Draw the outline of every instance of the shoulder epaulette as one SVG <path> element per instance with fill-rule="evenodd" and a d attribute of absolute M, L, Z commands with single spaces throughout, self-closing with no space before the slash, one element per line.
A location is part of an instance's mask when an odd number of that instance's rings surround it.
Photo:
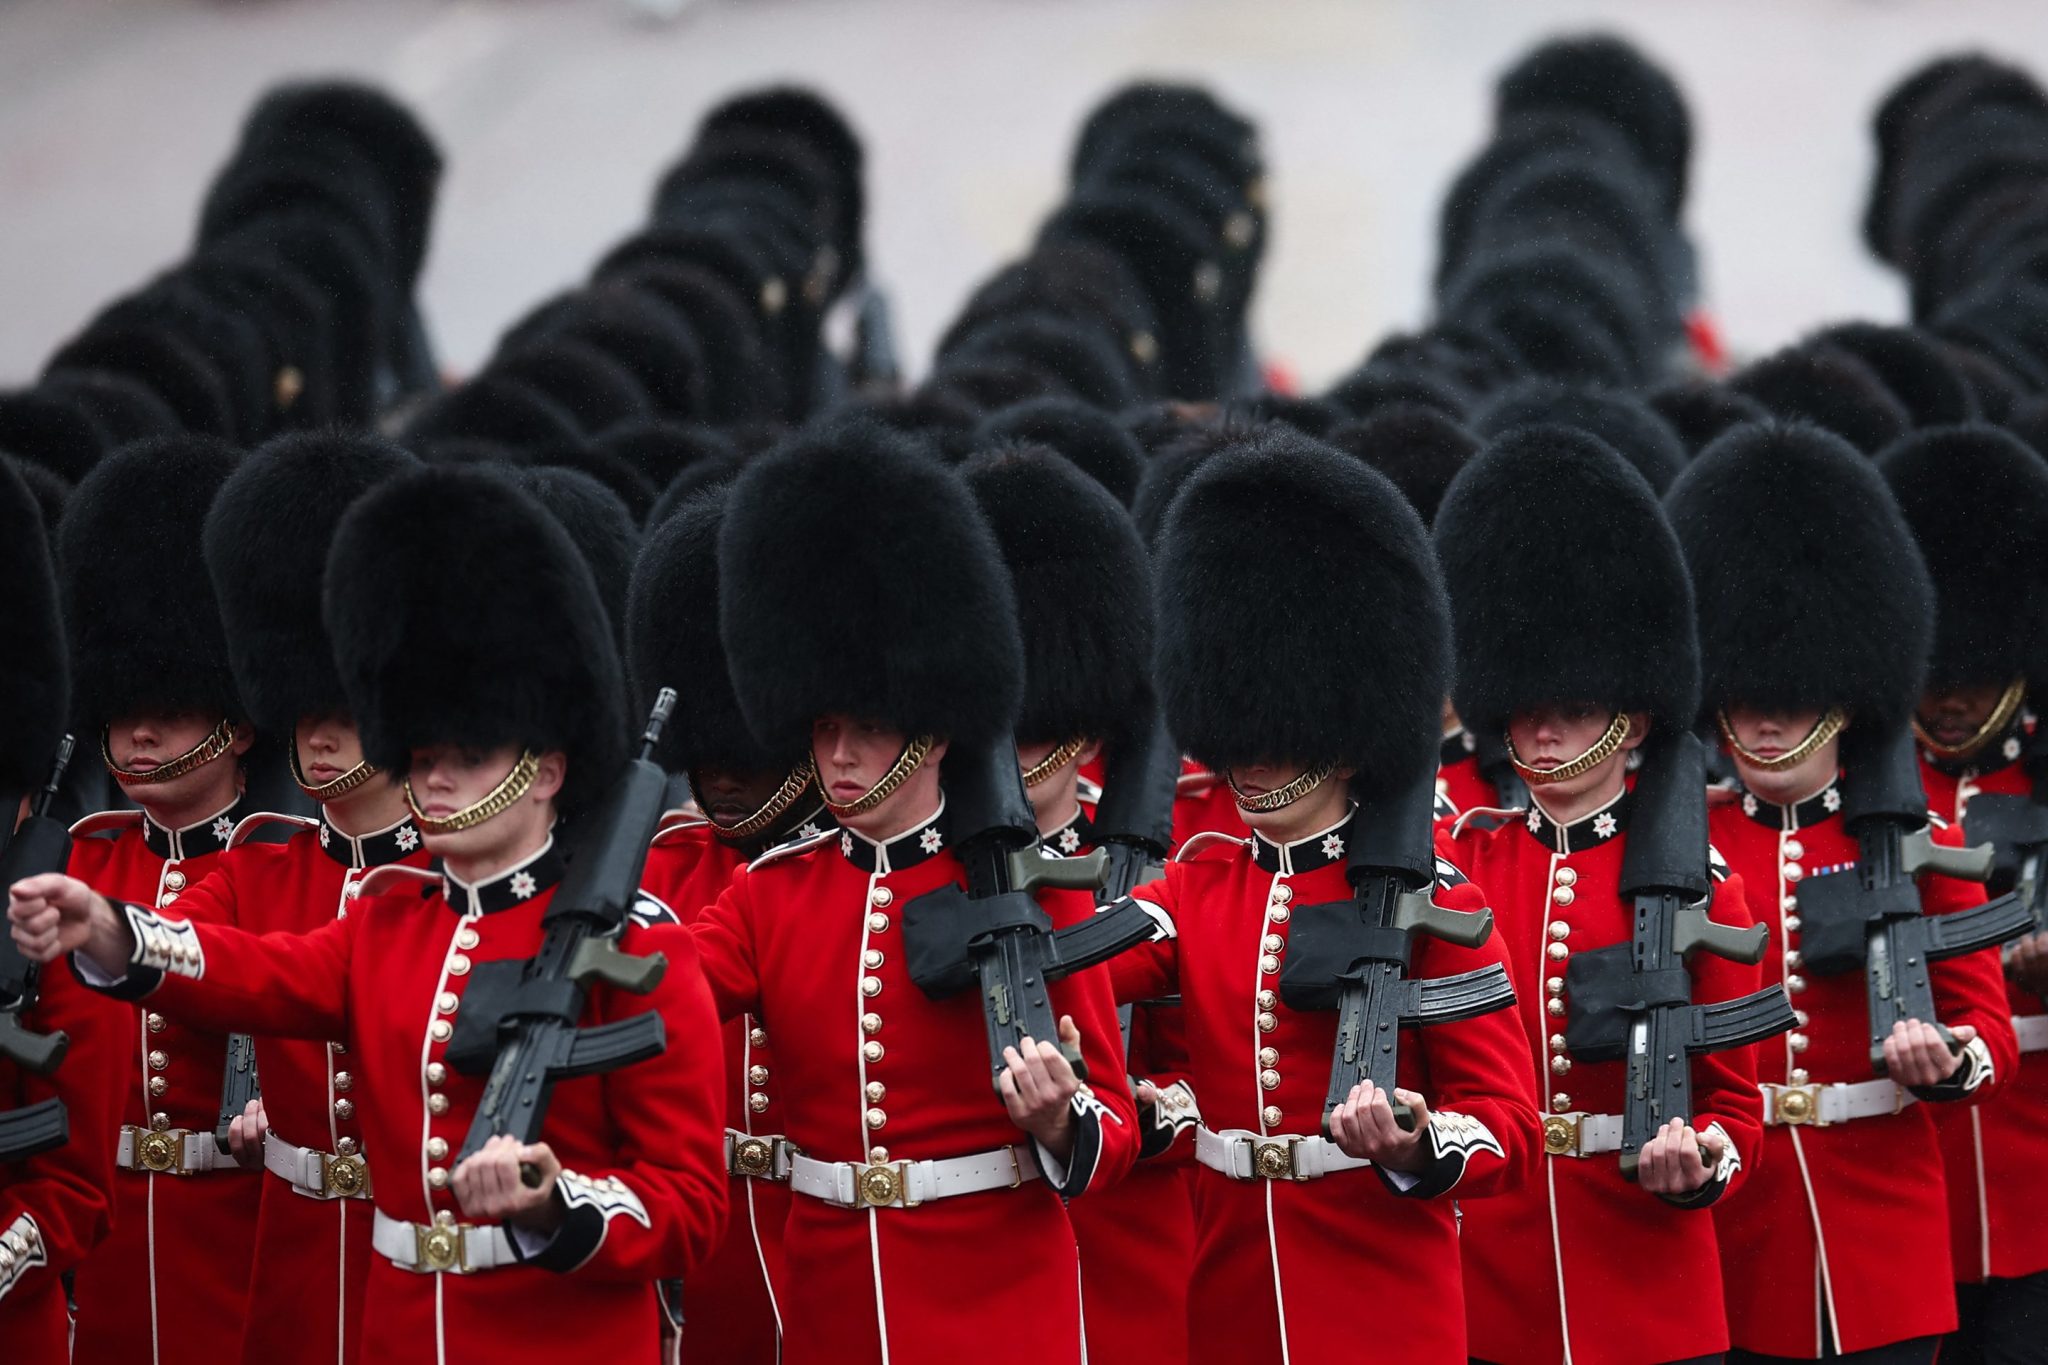
<path fill-rule="evenodd" d="M 808 852 L 824 844 L 840 831 L 835 829 L 821 831 L 817 834 L 792 840 L 768 849 L 746 866 L 749 872 L 795 855 Z"/>
<path fill-rule="evenodd" d="M 1487 831 L 1503 827 L 1508 823 L 1526 816 L 1527 808 L 1475 807 L 1459 815 L 1452 826 L 1452 838 L 1459 838 L 1478 820 L 1480 830 Z"/>
<path fill-rule="evenodd" d="M 1202 831 L 1185 840 L 1175 854 L 1173 862 L 1188 862 L 1192 856 L 1213 845 L 1226 844 L 1234 848 L 1246 848 L 1250 846 L 1250 840 L 1219 831 Z"/>
<path fill-rule="evenodd" d="M 1710 842 L 1708 846 L 1709 869 L 1712 880 L 1716 882 L 1726 881 L 1731 874 L 1731 869 L 1721 852 Z"/>
<path fill-rule="evenodd" d="M 238 847 L 259 829 L 268 824 L 284 824 L 294 826 L 302 830 L 317 830 L 320 826 L 319 819 L 276 812 L 257 812 L 243 818 L 235 825 L 227 844 L 228 849 Z"/>
<path fill-rule="evenodd" d="M 129 828 L 139 826 L 143 819 L 142 812 L 133 810 L 110 810 L 95 813 L 82 818 L 70 827 L 69 833 L 74 838 L 112 837 Z"/>
<path fill-rule="evenodd" d="M 628 912 L 629 917 L 636 926 L 645 928 L 660 925 L 680 925 L 681 919 L 668 904 L 660 898 L 642 889 L 637 894 L 635 902 Z"/>
<path fill-rule="evenodd" d="M 679 811 L 672 811 L 665 814 L 651 841 L 651 845 L 658 846 L 673 842 L 673 837 L 692 830 L 708 827 L 711 822 L 707 819 L 687 815 Z"/>
<path fill-rule="evenodd" d="M 380 866 L 371 870 L 357 883 L 359 896 L 366 897 L 390 894 L 401 891 L 407 882 L 417 883 L 423 891 L 430 887 L 438 889 L 442 881 L 440 873 L 432 869 L 394 863 Z"/>
<path fill-rule="evenodd" d="M 1176 798 L 1182 798 L 1204 794 L 1214 788 L 1220 779 L 1217 774 L 1205 770 L 1181 774 L 1176 780 Z"/>

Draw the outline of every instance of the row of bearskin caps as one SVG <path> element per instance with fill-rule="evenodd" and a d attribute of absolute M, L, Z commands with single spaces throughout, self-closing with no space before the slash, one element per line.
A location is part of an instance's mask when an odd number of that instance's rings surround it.
<path fill-rule="evenodd" d="M 882 298 L 863 253 L 863 148 L 847 121 L 815 93 L 778 87 L 719 105 L 657 186 L 649 219 L 603 255 L 588 281 L 528 310 L 466 384 L 441 386 L 414 298 L 442 162 L 430 136 L 390 98 L 346 83 L 290 85 L 262 99 L 205 201 L 192 256 L 96 315 L 29 388 L 0 397 L 0 546 L 12 607 L 0 788 L 33 789 L 66 728 L 87 740 L 122 713 L 189 710 L 248 720 L 274 738 L 311 713 L 352 712 L 372 762 L 402 773 L 412 747 L 436 741 L 566 750 L 570 817 L 624 757 L 635 714 L 662 685 L 682 693 L 663 762 L 790 772 L 818 714 L 849 712 L 908 734 L 1033 745 L 1126 735 L 1162 716 L 1183 750 L 1212 769 L 1273 760 L 1352 769 L 1363 789 L 1409 789 L 1434 761 L 1444 698 L 1482 735 L 1528 705 L 1588 700 L 1708 733 L 1725 705 L 1846 710 L 1859 730 L 1896 734 L 1924 685 L 2048 677 L 2048 461 L 2048 180 L 2038 173 L 2048 96 L 2028 75 L 1978 55 L 1939 60 L 1908 77 L 1880 105 L 1867 241 L 1910 282 L 1913 324 L 1841 323 L 1727 374 L 1682 225 L 1692 128 L 1677 85 L 1627 43 L 1596 35 L 1544 43 L 1497 81 L 1493 130 L 1443 201 L 1432 321 L 1382 342 L 1321 398 L 1267 393 L 1246 323 L 1268 224 L 1267 170 L 1255 125 L 1198 87 L 1141 83 L 1111 95 L 1082 124 L 1066 190 L 1027 250 L 974 289 L 918 387 L 896 386 Z M 854 322 L 851 355 L 824 341 L 835 308 Z M 76 807 L 108 799 L 81 779 Z"/>

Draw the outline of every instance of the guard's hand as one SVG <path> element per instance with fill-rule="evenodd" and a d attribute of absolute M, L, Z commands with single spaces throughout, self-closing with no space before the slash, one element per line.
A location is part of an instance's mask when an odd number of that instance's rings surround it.
<path fill-rule="evenodd" d="M 248 1102 L 242 1115 L 235 1117 L 230 1124 L 228 1134 L 230 1152 L 237 1164 L 244 1169 L 259 1170 L 264 1167 L 264 1144 L 269 1128 L 266 1112 L 260 1097 Z"/>
<path fill-rule="evenodd" d="M 997 1082 L 1010 1119 L 1062 1163 L 1070 1159 L 1075 1136 L 1075 1116 L 1071 1103 L 1081 1084 L 1059 1046 L 1025 1036 L 1020 1047 L 1005 1047 L 1004 1055 L 1007 1068 Z M 1071 1016 L 1062 1016 L 1058 1025 L 1061 1042 L 1078 1047 L 1081 1035 Z"/>
<path fill-rule="evenodd" d="M 1952 1050 L 1934 1025 L 1914 1019 L 1898 1022 L 1882 1044 L 1888 1076 L 1898 1084 L 1909 1088 L 1939 1085 L 1953 1075 L 1963 1064 L 1959 1053 Z M 1978 1031 L 1965 1024 L 1950 1031 L 1959 1047 L 1975 1039 Z"/>
<path fill-rule="evenodd" d="M 1425 1146 L 1425 1135 L 1432 1118 L 1422 1095 L 1398 1087 L 1390 1092 L 1367 1080 L 1353 1087 L 1345 1101 L 1331 1112 L 1329 1124 L 1332 1138 L 1346 1155 L 1369 1160 L 1381 1168 L 1409 1173 L 1420 1173 L 1429 1161 L 1430 1149 Z M 1407 1105 L 1414 1114 L 1414 1130 L 1406 1131 L 1398 1126 L 1393 1110 L 1394 1101 Z"/>
<path fill-rule="evenodd" d="M 1723 1156 L 1726 1144 L 1719 1132 L 1711 1131 L 1701 1134 L 1681 1118 L 1673 1118 L 1664 1125 L 1641 1150 L 1636 1180 L 1643 1189 L 1653 1194 L 1678 1197 L 1696 1192 L 1710 1181 Z"/>
<path fill-rule="evenodd" d="M 31 961 L 46 964 L 67 953 L 81 952 L 106 975 L 117 977 L 125 973 L 135 945 L 124 919 L 114 912 L 112 905 L 83 882 L 58 872 L 24 878 L 9 888 L 11 932 L 18 947 Z"/>
<path fill-rule="evenodd" d="M 2034 994 L 2048 996 L 2048 934 L 2038 933 L 2023 937 L 2007 948 L 2004 955 L 2005 974 L 2015 985 Z"/>
<path fill-rule="evenodd" d="M 479 1151 L 455 1166 L 451 1184 L 466 1220 L 474 1223 L 506 1222 L 537 1233 L 552 1233 L 560 1224 L 565 1209 L 554 1196 L 562 1166 L 547 1143 L 526 1145 L 509 1136 L 499 1135 L 490 1139 Z M 521 1165 L 533 1165 L 542 1177 L 537 1187 L 529 1187 L 522 1182 Z"/>

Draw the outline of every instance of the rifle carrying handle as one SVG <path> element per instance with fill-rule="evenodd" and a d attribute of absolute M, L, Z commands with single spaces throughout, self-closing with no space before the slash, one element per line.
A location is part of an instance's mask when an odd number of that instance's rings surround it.
<path fill-rule="evenodd" d="M 1426 890 L 1404 893 L 1400 898 L 1395 917 L 1395 928 L 1422 934 L 1465 948 L 1477 948 L 1487 941 L 1493 930 L 1493 913 L 1489 907 L 1469 912 L 1452 910 L 1435 904 Z"/>
<path fill-rule="evenodd" d="M 1947 846 L 1934 843 L 1928 830 L 1923 828 L 1905 837 L 1901 855 L 1902 870 L 1909 875 L 1927 871 L 1962 880 L 1983 882 L 1989 879 L 1995 859 L 1994 846 L 1988 843 L 1964 847 Z"/>

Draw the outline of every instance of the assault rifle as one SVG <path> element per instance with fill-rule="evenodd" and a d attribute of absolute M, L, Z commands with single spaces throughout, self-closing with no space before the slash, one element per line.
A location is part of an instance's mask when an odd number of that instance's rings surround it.
<path fill-rule="evenodd" d="M 63 1032 L 38 1033 L 23 1026 L 20 1016 L 35 1003 L 40 968 L 27 960 L 9 935 L 0 934 L 0 1055 L 38 1075 L 50 1075 L 62 1061 L 70 1041 Z M 0 852 L 0 889 L 26 877 L 65 870 L 72 845 L 67 826 L 50 815 L 73 750 L 73 738 L 66 734 L 60 741 L 49 779 L 31 801 L 30 813 Z M 0 1114 L 0 1160 L 20 1159 L 64 1145 L 68 1138 L 68 1116 L 61 1099 L 53 1098 Z"/>
<path fill-rule="evenodd" d="M 214 1137 L 218 1152 L 224 1155 L 231 1153 L 230 1130 L 233 1120 L 244 1113 L 248 1104 L 261 1094 L 253 1039 L 250 1035 L 236 1033 L 228 1035 L 220 1105 Z"/>
<path fill-rule="evenodd" d="M 1983 883 L 1992 873 L 1995 852 L 1989 844 L 1960 849 L 1933 844 L 1911 734 L 1904 726 L 1875 740 L 1846 770 L 1842 784 L 1844 823 L 1860 844 L 1855 870 L 1807 878 L 1799 888 L 1803 959 L 1807 970 L 1822 976 L 1861 967 L 1865 975 L 1871 1064 L 1875 1075 L 1886 1075 L 1883 1045 L 1896 1023 L 1913 1018 L 1934 1025 L 1954 1051 L 1961 1048 L 1936 1017 L 1930 964 L 2004 943 L 2033 927 L 2032 910 L 2012 891 L 1967 911 L 1935 916 L 1923 915 L 1916 877 L 1925 872 Z"/>
<path fill-rule="evenodd" d="M 1460 913 L 1434 904 L 1437 865 L 1433 848 L 1434 770 L 1391 799 L 1361 805 L 1345 829 L 1347 876 L 1354 890 L 1351 899 L 1295 907 L 1279 993 L 1292 1010 L 1337 1010 L 1337 1030 L 1322 1126 L 1355 1086 L 1367 1079 L 1390 1093 L 1396 1082 L 1400 1028 L 1461 1021 L 1513 1005 L 1516 997 L 1504 966 L 1498 962 L 1453 976 L 1417 979 L 1407 976 L 1417 938 L 1425 935 L 1471 949 L 1485 943 L 1494 928 L 1491 909 Z M 1394 1105 L 1397 1124 L 1412 1132 L 1415 1120 L 1407 1105 Z"/>
<path fill-rule="evenodd" d="M 598 982 L 643 996 L 657 987 L 667 967 L 665 955 L 631 956 L 620 950 L 616 942 L 638 898 L 645 857 L 665 805 L 667 775 L 651 758 L 677 698 L 673 689 L 662 688 L 641 738 L 640 751 L 587 825 L 545 915 L 541 948 L 531 959 L 484 964 L 475 970 L 448 1053 L 449 1063 L 466 1074 L 490 1074 L 459 1159 L 475 1154 L 493 1136 L 508 1135 L 528 1144 L 538 1139 L 556 1081 L 607 1072 L 661 1055 L 667 1042 L 661 1016 L 649 1011 L 591 1027 L 577 1026 L 590 989 Z M 538 1171 L 526 1166 L 521 1176 L 530 1187 L 538 1184 Z"/>
<path fill-rule="evenodd" d="M 958 833 L 953 848 L 966 869 L 968 886 L 946 885 L 907 902 L 902 915 L 909 976 L 930 998 L 939 1000 L 980 987 L 993 1086 L 1007 1069 L 1003 1051 L 1026 1037 L 1060 1043 L 1049 991 L 1051 983 L 1152 938 L 1157 925 L 1138 903 L 1125 897 L 1056 932 L 1032 893 L 1042 888 L 1097 889 L 1104 879 L 1107 856 L 1099 849 L 1082 858 L 1056 858 L 1039 851 L 1036 821 L 1023 785 L 1013 741 L 1005 734 L 990 744 L 950 747 L 946 758 L 945 785 L 949 823 Z M 1060 1044 L 1077 1075 L 1087 1076 L 1078 1048 Z"/>

